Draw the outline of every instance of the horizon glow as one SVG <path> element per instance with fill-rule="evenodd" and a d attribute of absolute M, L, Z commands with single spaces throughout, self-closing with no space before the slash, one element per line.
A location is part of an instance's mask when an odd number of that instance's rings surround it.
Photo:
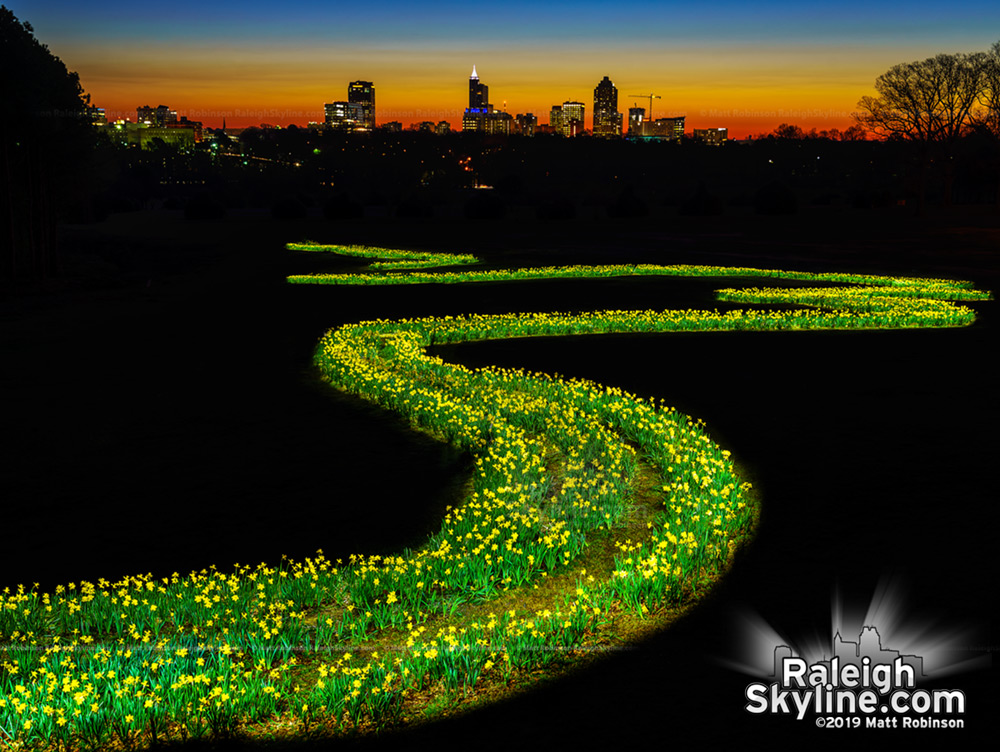
<path fill-rule="evenodd" d="M 167 7 L 144 7 L 118 0 L 81 4 L 64 0 L 14 0 L 6 6 L 74 72 L 95 105 L 104 108 L 109 118 L 135 119 L 137 106 L 163 104 L 209 127 L 244 127 L 266 123 L 284 125 L 323 121 L 323 104 L 346 99 L 350 80 L 371 80 L 376 90 L 376 123 L 447 120 L 459 131 L 473 64 L 495 107 L 515 114 L 532 112 L 544 124 L 553 105 L 576 100 L 586 104 L 586 127 L 591 127 L 594 86 L 607 74 L 619 89 L 619 109 L 626 117 L 630 106 L 648 107 L 649 99 L 630 95 L 655 93 L 653 117 L 686 115 L 686 129 L 728 127 L 731 139 L 770 132 L 782 122 L 820 130 L 849 127 L 859 98 L 874 93 L 874 80 L 893 65 L 943 53 L 987 50 L 1000 26 L 1000 6 L 986 2 L 929 3 L 818 3 L 766 2 L 752 6 L 725 0 L 713 3 L 711 13 L 687 3 L 628 0 L 611 8 L 594 0 L 539 2 L 513 0 L 499 7 L 440 0 L 417 7 L 395 0 L 364 7 L 311 0 L 294 0 L 278 5 L 251 0 L 207 4 L 178 0 Z"/>

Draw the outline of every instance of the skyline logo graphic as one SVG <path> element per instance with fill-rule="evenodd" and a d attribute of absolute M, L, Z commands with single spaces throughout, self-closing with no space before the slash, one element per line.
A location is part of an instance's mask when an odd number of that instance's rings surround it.
<path fill-rule="evenodd" d="M 788 715 L 801 722 L 811 713 L 818 728 L 966 728 L 967 697 L 963 690 L 928 686 L 948 675 L 985 667 L 991 661 L 987 655 L 968 659 L 968 648 L 958 662 L 952 656 L 963 649 L 955 646 L 953 633 L 948 640 L 930 630 L 903 624 L 899 594 L 883 582 L 862 620 L 847 619 L 835 594 L 831 624 L 832 637 L 824 641 L 808 640 L 800 651 L 791 640 L 784 639 L 759 617 L 746 616 L 750 628 L 744 629 L 744 663 L 727 662 L 733 667 L 759 678 L 745 687 L 743 708 L 752 715 Z"/>
<path fill-rule="evenodd" d="M 774 651 L 774 672 L 771 683 L 757 682 L 747 685 L 745 710 L 753 714 L 791 714 L 801 721 L 811 709 L 817 716 L 816 725 L 883 728 L 908 727 L 964 728 L 964 718 L 954 718 L 966 712 L 965 692 L 955 689 L 917 689 L 917 681 L 925 679 L 922 657 L 884 648 L 877 629 L 866 625 L 860 632 L 857 642 L 844 641 L 838 631 L 834 637 L 831 658 L 810 662 L 796 655 L 789 645 L 777 645 Z"/>

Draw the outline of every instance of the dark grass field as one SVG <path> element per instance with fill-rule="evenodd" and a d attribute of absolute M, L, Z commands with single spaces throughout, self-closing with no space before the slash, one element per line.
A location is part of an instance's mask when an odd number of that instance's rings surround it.
<path fill-rule="evenodd" d="M 199 224 L 168 212 L 119 215 L 100 225 L 64 228 L 66 280 L 6 292 L 0 312 L 0 404 L 8 446 L 1 468 L 0 587 L 38 582 L 40 587 L 148 572 L 157 575 L 310 556 L 320 547 L 329 558 L 418 546 L 457 495 L 469 471 L 469 458 L 410 431 L 402 421 L 325 387 L 310 367 L 312 349 L 326 328 L 359 319 L 510 311 L 714 307 L 711 282 L 654 279 L 372 288 L 287 286 L 284 274 L 323 269 L 346 270 L 355 262 L 288 253 L 283 243 L 303 239 L 479 253 L 492 267 L 578 263 L 699 263 L 963 278 L 998 293 L 1000 219 L 986 211 L 958 211 L 917 220 L 905 213 L 840 214 L 832 210 L 781 218 L 729 215 L 708 228 L 696 222 L 473 223 L 276 221 L 252 215 Z M 718 588 L 680 623 L 641 645 L 619 651 L 594 668 L 512 700 L 420 729 L 352 744 L 388 748 L 426 744 L 489 749 L 640 742 L 728 749 L 772 743 L 817 747 L 914 745 L 924 737 L 960 749 L 990 734 L 998 700 L 996 668 L 956 671 L 933 686 L 966 691 L 968 709 L 964 731 L 820 729 L 808 718 L 756 716 L 744 711 L 744 689 L 754 678 L 729 665 L 748 661 L 747 615 L 756 615 L 796 644 L 829 639 L 833 596 L 864 610 L 881 580 L 892 577 L 898 603 L 882 630 L 884 647 L 901 649 L 946 635 L 955 656 L 990 661 L 997 649 L 997 434 L 996 303 L 982 303 L 976 326 L 955 331 L 724 333 L 516 340 L 439 348 L 438 355 L 470 365 L 497 364 L 587 378 L 664 400 L 707 423 L 712 437 L 739 460 L 761 495 L 760 534 Z"/>

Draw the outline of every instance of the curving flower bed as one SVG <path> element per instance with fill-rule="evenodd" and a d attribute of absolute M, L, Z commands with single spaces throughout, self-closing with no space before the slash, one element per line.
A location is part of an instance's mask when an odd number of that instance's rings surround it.
<path fill-rule="evenodd" d="M 584 657 L 624 614 L 656 619 L 666 608 L 690 603 L 724 572 L 739 544 L 752 534 L 757 504 L 727 452 L 712 441 L 703 424 L 663 404 L 592 382 L 501 368 L 470 369 L 427 354 L 432 345 L 487 339 L 613 333 L 969 326 L 973 311 L 952 301 L 990 299 L 964 282 L 738 269 L 642 265 L 468 272 L 294 277 L 288 281 L 345 284 L 446 283 L 584 276 L 675 275 L 815 281 L 825 287 L 719 289 L 718 299 L 747 306 L 786 305 L 782 311 L 751 307 L 727 311 L 597 311 L 581 314 L 512 314 L 360 322 L 329 331 L 318 345 L 314 361 L 330 385 L 399 413 L 420 428 L 473 454 L 475 465 L 468 499 L 445 515 L 439 530 L 418 550 L 332 562 L 324 557 L 161 578 L 146 576 L 68 585 L 50 594 L 20 588 L 0 596 L 0 748 L 141 746 L 172 739 L 376 729 L 412 718 L 420 702 L 436 695 L 463 697 L 543 665 Z M 333 247 L 337 253 L 386 258 L 393 264 L 474 263 L 474 258 Z M 611 541 L 614 553 L 605 569 L 583 569 L 593 549 Z M 639 525 L 635 513 L 640 499 L 646 505 Z"/>

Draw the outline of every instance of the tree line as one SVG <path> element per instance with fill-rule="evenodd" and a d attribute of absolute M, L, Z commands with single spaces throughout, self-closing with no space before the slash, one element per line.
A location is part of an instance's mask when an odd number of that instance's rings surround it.
<path fill-rule="evenodd" d="M 879 137 L 948 145 L 975 131 L 985 131 L 1000 137 L 1000 42 L 996 42 L 988 52 L 941 54 L 922 61 L 897 64 L 876 79 L 875 86 L 878 96 L 865 96 L 858 103 L 859 110 L 855 115 L 857 122 L 869 132 Z"/>
<path fill-rule="evenodd" d="M 55 274 L 56 226 L 62 212 L 85 188 L 88 161 L 94 142 L 94 134 L 87 115 L 89 101 L 76 74 L 69 72 L 61 60 L 35 39 L 30 23 L 21 23 L 5 6 L 0 6 L 0 249 L 0 276 L 10 279 L 44 279 Z"/>
<path fill-rule="evenodd" d="M 951 204 L 955 180 L 957 147 L 968 137 L 984 137 L 993 141 L 1000 138 L 1000 41 L 985 52 L 942 54 L 920 61 L 897 64 L 875 80 L 876 96 L 865 96 L 859 102 L 855 120 L 877 138 L 912 142 L 917 148 L 919 168 L 918 213 L 924 212 L 928 182 L 936 164 L 943 177 L 943 203 Z M 997 174 L 996 202 L 1000 206 L 1000 162 L 993 148 L 991 160 Z"/>

